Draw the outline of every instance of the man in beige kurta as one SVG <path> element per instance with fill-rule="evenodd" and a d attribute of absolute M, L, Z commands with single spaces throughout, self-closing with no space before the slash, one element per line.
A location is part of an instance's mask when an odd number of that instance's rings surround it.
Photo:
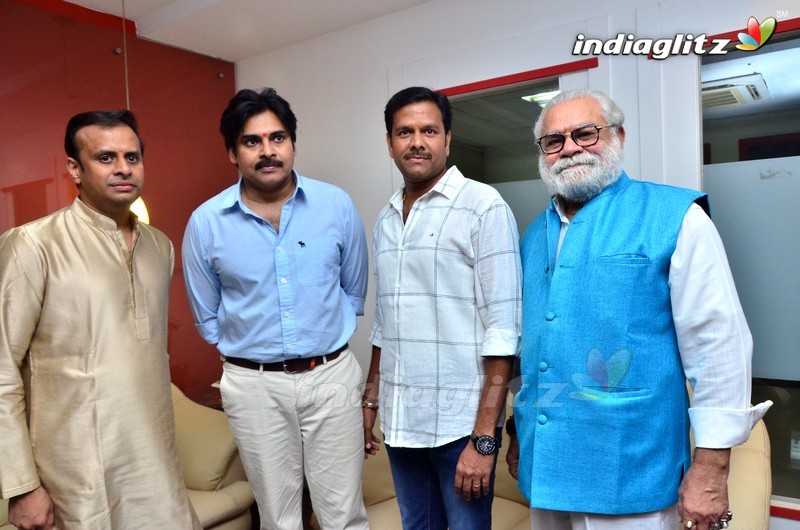
<path fill-rule="evenodd" d="M 172 244 L 163 233 L 130 217 L 128 230 L 120 230 L 117 222 L 78 198 L 71 206 L 0 236 L 0 485 L 0 497 L 11 498 L 42 487 L 50 496 L 57 529 L 172 529 L 199 528 L 180 474 L 176 448 L 167 351 L 168 294 L 174 259 Z"/>

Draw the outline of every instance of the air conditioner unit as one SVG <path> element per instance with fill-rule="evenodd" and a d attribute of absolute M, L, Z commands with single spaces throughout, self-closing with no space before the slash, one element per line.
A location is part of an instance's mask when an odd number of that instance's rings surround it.
<path fill-rule="evenodd" d="M 702 82 L 701 89 L 703 110 L 708 110 L 718 108 L 746 105 L 771 98 L 765 81 L 760 73 L 746 75 Z"/>

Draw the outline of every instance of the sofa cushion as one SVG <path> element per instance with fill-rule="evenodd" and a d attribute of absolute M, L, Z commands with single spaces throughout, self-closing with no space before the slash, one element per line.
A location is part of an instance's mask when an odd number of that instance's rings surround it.
<path fill-rule="evenodd" d="M 178 453 L 183 477 L 188 490 L 213 491 L 225 484 L 226 475 L 238 455 L 238 449 L 230 431 L 225 414 L 221 411 L 200 405 L 189 399 L 173 383 L 172 392 Z"/>
<path fill-rule="evenodd" d="M 15 528 L 8 523 L 8 499 L 0 499 L 0 530 L 12 530 Z"/>
<path fill-rule="evenodd" d="M 770 516 L 771 483 L 770 444 L 769 437 L 763 420 L 759 420 L 753 429 L 746 443 L 732 449 L 728 484 L 730 505 L 734 513 L 734 527 L 749 528 L 756 530 L 765 530 L 769 528 Z"/>
<path fill-rule="evenodd" d="M 498 456 L 495 474 L 495 486 L 494 490 L 495 498 L 500 498 L 515 502 L 527 507 L 529 502 L 519 490 L 517 480 L 510 475 L 506 458 L 509 443 L 508 436 L 504 434 L 502 440 L 501 447 Z"/>
<path fill-rule="evenodd" d="M 495 497 L 493 502 L 492 511 L 492 528 L 499 530 L 530 530 L 531 525 L 530 520 L 530 507 L 511 500 Z"/>
<path fill-rule="evenodd" d="M 235 518 L 249 509 L 253 502 L 253 495 L 247 482 L 239 481 L 214 492 L 189 490 L 189 497 L 197 515 L 204 528 L 211 528 L 218 524 Z"/>
<path fill-rule="evenodd" d="M 395 494 L 388 456 L 385 445 L 381 444 L 381 447 L 377 454 L 368 458 L 364 463 L 363 476 L 367 478 L 362 482 L 362 492 L 365 506 L 368 507 L 381 503 L 396 496 Z M 373 528 L 383 528 L 380 525 Z"/>
<path fill-rule="evenodd" d="M 382 530 L 402 530 L 400 511 L 396 498 L 392 498 L 366 507 L 370 528 Z"/>

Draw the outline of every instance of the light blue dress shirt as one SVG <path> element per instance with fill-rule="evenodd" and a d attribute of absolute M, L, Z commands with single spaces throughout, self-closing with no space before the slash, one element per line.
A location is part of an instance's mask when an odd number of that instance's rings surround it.
<path fill-rule="evenodd" d="M 267 363 L 330 353 L 345 344 L 356 330 L 356 316 L 363 314 L 367 283 L 367 252 L 363 224 L 351 199 L 345 191 L 333 185 L 304 177 L 295 172 L 296 190 L 282 207 L 279 231 L 245 205 L 241 196 L 241 181 L 202 204 L 191 216 L 184 236 L 182 257 L 186 287 L 197 330 L 205 340 L 216 345 L 223 355 Z"/>

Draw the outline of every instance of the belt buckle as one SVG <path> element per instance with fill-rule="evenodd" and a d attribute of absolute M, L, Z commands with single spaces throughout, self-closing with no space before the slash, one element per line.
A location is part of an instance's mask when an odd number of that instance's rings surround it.
<path fill-rule="evenodd" d="M 300 370 L 293 371 L 289 369 L 287 365 L 287 361 L 285 358 L 282 362 L 283 366 L 283 369 L 284 373 L 289 374 L 295 374 L 300 372 Z"/>
<path fill-rule="evenodd" d="M 286 374 L 294 374 L 301 373 L 307 371 L 313 370 L 315 368 L 317 359 L 318 358 L 314 357 L 309 360 L 309 364 L 307 368 L 303 369 L 295 370 L 294 371 L 290 370 L 287 364 L 287 360 L 285 359 L 282 361 L 283 369 Z M 288 361 L 298 361 L 304 359 L 292 359 Z"/>

